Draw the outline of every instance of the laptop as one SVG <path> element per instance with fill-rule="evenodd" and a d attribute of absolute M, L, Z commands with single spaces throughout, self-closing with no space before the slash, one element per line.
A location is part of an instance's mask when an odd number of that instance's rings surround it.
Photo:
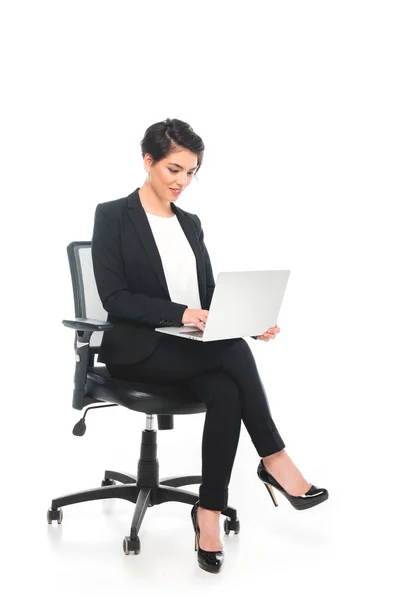
<path fill-rule="evenodd" d="M 290 274 L 290 270 L 266 270 L 262 271 L 222 272 L 218 274 L 204 332 L 199 329 L 193 324 L 176 327 L 163 327 L 154 329 L 163 333 L 197 341 L 204 342 L 261 335 L 268 329 L 277 325 L 277 320 Z"/>

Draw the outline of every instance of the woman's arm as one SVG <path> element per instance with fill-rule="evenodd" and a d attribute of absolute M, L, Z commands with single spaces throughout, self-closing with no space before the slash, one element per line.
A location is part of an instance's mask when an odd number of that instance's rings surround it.
<path fill-rule="evenodd" d="M 181 326 L 181 320 L 187 305 L 177 303 L 161 298 L 151 297 L 141 293 L 133 293 L 128 290 L 124 275 L 118 227 L 118 220 L 107 214 L 102 204 L 96 207 L 91 251 L 95 278 L 99 295 L 104 308 L 111 315 L 133 320 L 139 323 L 155 326 L 167 325 Z"/>

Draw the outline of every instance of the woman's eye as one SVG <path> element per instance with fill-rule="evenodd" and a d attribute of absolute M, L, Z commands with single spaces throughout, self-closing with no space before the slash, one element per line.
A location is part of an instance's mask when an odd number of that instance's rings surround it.
<path fill-rule="evenodd" d="M 169 168 L 167 168 L 171 171 L 169 172 L 176 173 L 179 171 L 177 170 L 173 170 Z M 192 175 L 195 173 L 188 173 L 188 175 Z"/>

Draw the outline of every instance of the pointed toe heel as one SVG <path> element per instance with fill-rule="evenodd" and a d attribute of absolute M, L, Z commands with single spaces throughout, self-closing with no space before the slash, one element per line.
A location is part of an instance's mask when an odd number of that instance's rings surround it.
<path fill-rule="evenodd" d="M 298 510 L 308 509 L 321 503 L 329 498 L 329 494 L 327 490 L 323 488 L 319 488 L 313 485 L 310 488 L 305 494 L 298 496 L 294 496 L 287 493 L 284 489 L 268 471 L 265 467 L 262 458 L 257 468 L 257 475 L 266 487 L 275 506 L 278 506 L 275 495 L 274 488 L 280 491 L 289 501 L 294 508 Z"/>

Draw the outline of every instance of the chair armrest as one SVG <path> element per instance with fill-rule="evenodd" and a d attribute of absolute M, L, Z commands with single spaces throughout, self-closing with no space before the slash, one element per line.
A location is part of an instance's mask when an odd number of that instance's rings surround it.
<path fill-rule="evenodd" d="M 75 329 L 75 330 L 95 332 L 96 331 L 103 331 L 108 330 L 113 328 L 113 324 L 107 321 L 98 320 L 94 319 L 80 318 L 73 318 L 75 319 L 63 320 L 62 323 L 64 326 Z"/>
<path fill-rule="evenodd" d="M 72 404 L 74 408 L 80 410 L 89 403 L 85 400 L 85 389 L 90 357 L 90 340 L 93 333 L 113 329 L 113 324 L 109 322 L 100 320 L 83 318 L 75 318 L 61 321 L 63 325 L 75 330 L 75 345 L 74 343 L 76 364 L 75 366 L 73 399 Z"/>

